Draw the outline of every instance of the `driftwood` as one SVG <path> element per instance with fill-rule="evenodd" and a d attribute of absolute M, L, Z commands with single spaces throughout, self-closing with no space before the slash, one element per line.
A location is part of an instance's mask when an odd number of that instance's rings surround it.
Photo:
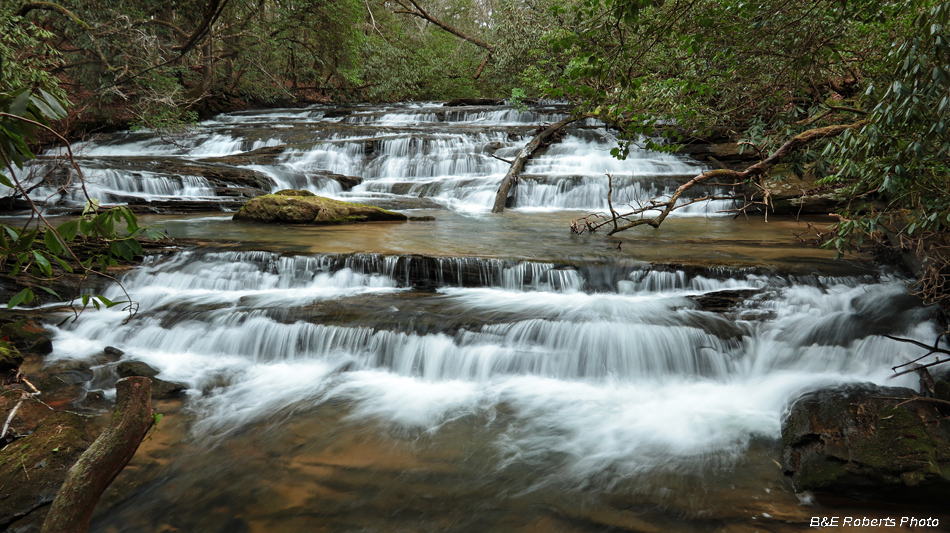
<path fill-rule="evenodd" d="M 767 158 L 749 167 L 743 171 L 736 171 L 728 169 L 717 169 L 701 173 L 679 187 L 666 199 L 654 199 L 624 214 L 619 214 L 613 211 L 610 215 L 592 214 L 573 220 L 571 226 L 574 233 L 592 232 L 608 224 L 614 225 L 608 235 L 642 225 L 658 228 L 671 212 L 687 205 L 720 197 L 713 195 L 693 199 L 685 203 L 677 204 L 682 195 L 691 188 L 714 179 L 719 180 L 723 179 L 734 181 L 726 185 L 733 186 L 758 178 L 766 174 L 780 161 L 799 148 L 821 139 L 831 138 L 864 125 L 867 121 L 861 121 L 851 124 L 830 126 L 808 130 L 793 137 Z M 653 217 L 646 217 L 645 213 L 659 210 L 659 214 Z M 617 221 L 625 221 L 620 226 Z"/>
<path fill-rule="evenodd" d="M 139 377 L 122 378 L 116 384 L 117 398 L 111 425 L 101 434 L 70 470 L 52 505 L 42 528 L 42 533 L 82 533 L 87 531 L 95 507 L 101 495 L 131 459 L 153 422 L 151 403 L 151 384 L 149 378 Z"/>
<path fill-rule="evenodd" d="M 518 154 L 516 158 L 512 161 L 509 169 L 502 181 L 496 194 L 496 198 L 492 209 L 492 213 L 500 213 L 504 211 L 507 197 L 512 186 L 517 180 L 517 176 L 521 171 L 524 165 L 537 149 L 548 139 L 564 127 L 569 124 L 579 119 L 577 118 L 569 118 L 560 121 L 548 127 L 534 137 Z"/>

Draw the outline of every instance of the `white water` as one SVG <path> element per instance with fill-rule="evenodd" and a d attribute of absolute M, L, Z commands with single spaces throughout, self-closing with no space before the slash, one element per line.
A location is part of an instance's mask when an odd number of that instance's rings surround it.
<path fill-rule="evenodd" d="M 936 334 L 925 310 L 904 304 L 907 289 L 899 278 L 792 278 L 749 272 L 706 272 L 698 276 L 676 271 L 557 267 L 552 264 L 460 259 L 428 260 L 429 279 L 439 290 L 407 299 L 410 267 L 423 259 L 371 256 L 279 256 L 271 253 L 210 253 L 184 253 L 134 271 L 123 282 L 142 307 L 138 318 L 125 325 L 119 309 L 85 314 L 74 324 L 57 331 L 55 358 L 86 358 L 109 344 L 159 369 L 163 379 L 186 382 L 192 390 L 192 406 L 200 415 L 193 434 L 206 438 L 228 435 L 287 407 L 347 402 L 353 420 L 372 420 L 408 432 L 438 432 L 441 424 L 467 416 L 487 417 L 502 406 L 514 421 L 493 440 L 503 467 L 507 464 L 530 464 L 555 454 L 568 457 L 558 474 L 582 482 L 599 476 L 624 476 L 665 468 L 686 468 L 741 455 L 753 438 L 777 439 L 783 410 L 800 393 L 829 384 L 864 380 L 910 385 L 913 380 L 886 381 L 896 356 L 905 347 L 871 332 L 885 332 L 926 340 Z M 759 290 L 729 316 L 703 311 L 689 296 L 736 289 Z M 333 319 L 350 304 L 368 313 L 358 326 Z M 374 323 L 387 316 L 397 316 L 398 330 Z M 597 275 L 602 289 L 592 293 L 586 276 Z M 324 320 L 307 310 L 319 304 Z M 435 316 L 461 318 L 456 326 Z M 122 294 L 114 289 L 105 295 L 118 300 Z"/>
<path fill-rule="evenodd" d="M 169 139 L 146 131 L 107 135 L 72 145 L 73 152 L 82 158 L 159 156 L 193 160 L 238 154 L 266 147 L 288 145 L 276 164 L 251 166 L 275 179 L 276 189 L 298 188 L 337 198 L 371 201 L 375 198 L 427 198 L 455 211 L 488 212 L 499 184 L 510 165 L 500 159 L 512 160 L 538 127 L 567 117 L 566 106 L 542 106 L 523 111 L 512 108 L 445 108 L 431 103 L 378 108 L 364 107 L 342 110 L 318 107 L 299 110 L 279 110 L 222 115 L 199 125 L 195 132 Z M 526 178 L 516 190 L 514 207 L 529 210 L 565 209 L 594 211 L 607 209 L 608 172 L 615 180 L 614 204 L 619 208 L 671 192 L 668 180 L 661 186 L 656 179 L 692 177 L 704 167 L 683 157 L 634 149 L 624 162 L 609 156 L 618 139 L 590 120 L 571 128 L 562 141 L 538 153 L 525 168 Z M 156 174 L 144 171 L 86 171 L 91 181 L 103 183 L 89 192 L 107 202 L 122 202 L 124 195 L 150 199 L 187 198 L 191 200 L 214 200 L 214 191 L 194 177 Z M 726 202 L 694 205 L 677 212 L 674 216 L 712 216 L 732 206 Z M 337 182 L 322 175 L 328 172 L 361 177 L 365 182 L 346 193 Z M 59 200 L 66 203 L 82 203 L 79 194 L 69 194 Z M 37 192 L 47 196 L 55 190 L 50 186 Z"/>

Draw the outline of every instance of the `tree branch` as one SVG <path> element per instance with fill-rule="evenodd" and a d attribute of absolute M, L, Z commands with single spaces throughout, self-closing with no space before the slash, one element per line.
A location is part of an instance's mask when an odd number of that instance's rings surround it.
<path fill-rule="evenodd" d="M 108 487 L 130 460 L 153 423 L 151 404 L 151 384 L 149 378 L 139 377 L 121 378 L 116 384 L 117 394 L 115 411 L 110 425 L 83 454 L 69 472 L 52 505 L 42 528 L 42 533 L 83 533 L 87 531 L 95 507 L 103 491 Z"/>
<path fill-rule="evenodd" d="M 404 10 L 396 10 L 395 13 L 402 13 L 421 18 L 438 26 L 444 30 L 460 38 L 487 50 L 490 52 L 495 49 L 495 45 L 486 42 L 462 31 L 438 19 L 431 15 L 423 8 L 419 4 L 416 0 L 396 0 L 398 4 L 404 8 Z M 478 70 L 480 75 L 481 69 Z"/>
<path fill-rule="evenodd" d="M 514 160 L 499 186 L 494 204 L 492 209 L 492 213 L 500 213 L 504 211 L 507 197 L 513 183 L 517 180 L 517 176 L 520 172 L 526 162 L 541 145 L 545 141 L 565 126 L 579 119 L 577 118 L 567 118 L 556 123 L 545 129 L 534 137 L 518 154 Z"/>
<path fill-rule="evenodd" d="M 641 206 L 620 216 L 613 214 L 609 217 L 598 215 L 589 215 L 572 220 L 571 229 L 576 233 L 581 233 L 585 230 L 593 231 L 611 222 L 616 223 L 616 219 L 629 220 L 627 224 L 615 226 L 608 235 L 646 224 L 657 229 L 670 213 L 690 203 L 677 205 L 679 200 L 686 191 L 713 178 L 727 178 L 737 182 L 750 180 L 764 175 L 783 159 L 799 148 L 815 141 L 833 137 L 866 124 L 866 120 L 851 124 L 830 126 L 808 130 L 793 137 L 767 158 L 749 167 L 743 171 L 737 171 L 726 169 L 719 169 L 703 172 L 682 185 L 665 201 L 652 200 L 648 205 Z M 648 219 L 643 215 L 650 211 L 660 211 L 659 215 Z M 600 222 L 591 223 L 590 218 L 606 219 Z M 637 217 L 631 221 L 629 217 Z"/>
<path fill-rule="evenodd" d="M 31 2 L 23 4 L 17 12 L 17 16 L 23 17 L 31 11 L 36 10 L 56 11 L 64 15 L 76 24 L 86 30 L 91 30 L 90 26 L 76 15 L 69 10 L 62 6 L 54 3 L 42 2 Z"/>

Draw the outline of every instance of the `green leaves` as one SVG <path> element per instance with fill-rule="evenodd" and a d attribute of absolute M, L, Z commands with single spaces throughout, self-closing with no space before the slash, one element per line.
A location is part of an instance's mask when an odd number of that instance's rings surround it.
<path fill-rule="evenodd" d="M 23 289 L 11 298 L 7 305 L 7 309 L 12 309 L 18 305 L 22 303 L 31 303 L 34 298 L 34 294 L 31 288 L 28 287 Z"/>
<path fill-rule="evenodd" d="M 21 169 L 25 160 L 32 159 L 34 155 L 29 147 L 29 143 L 33 142 L 37 131 L 49 127 L 50 121 L 65 118 L 67 114 L 62 104 L 48 92 L 41 90 L 39 97 L 27 89 L 20 89 L 11 93 L 0 93 L 0 157 L 5 164 L 12 164 Z M 13 184 L 7 176 L 0 180 L 0 184 L 12 188 Z"/>

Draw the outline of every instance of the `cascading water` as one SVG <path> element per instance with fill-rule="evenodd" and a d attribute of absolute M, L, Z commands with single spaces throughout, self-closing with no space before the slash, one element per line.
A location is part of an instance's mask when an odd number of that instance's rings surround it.
<path fill-rule="evenodd" d="M 731 456 L 736 462 L 757 439 L 776 439 L 782 411 L 796 395 L 823 385 L 864 380 L 883 382 L 901 345 L 880 335 L 887 333 L 925 339 L 936 333 L 926 309 L 910 304 L 903 281 L 890 276 L 796 277 L 752 270 L 704 269 L 695 272 L 582 264 L 574 266 L 468 258 L 356 255 L 283 256 L 264 252 L 184 252 L 167 259 L 153 259 L 123 280 L 142 308 L 130 323 L 118 309 L 85 314 L 74 324 L 58 329 L 56 358 L 86 358 L 108 344 L 161 370 L 160 378 L 188 383 L 197 419 L 191 431 L 202 447 L 215 445 L 279 414 L 347 405 L 342 425 L 383 424 L 400 434 L 429 434 L 435 440 L 444 425 L 463 419 L 488 431 L 483 444 L 496 472 L 531 470 L 532 486 L 609 487 L 630 477 L 657 480 L 669 475 L 696 475 Z M 702 297 L 738 291 L 748 296 L 727 314 L 703 310 Z M 493 422 L 503 411 L 505 423 L 499 427 Z M 122 297 L 116 288 L 107 297 Z"/>
<path fill-rule="evenodd" d="M 463 212 L 487 211 L 493 203 L 495 192 L 509 165 L 504 160 L 513 159 L 539 125 L 553 123 L 568 116 L 564 106 L 539 106 L 530 110 L 487 108 L 457 110 L 433 104 L 343 110 L 343 116 L 322 108 L 225 115 L 206 122 L 188 137 L 171 142 L 150 132 L 137 132 L 74 144 L 73 149 L 82 163 L 95 163 L 100 158 L 172 158 L 187 162 L 241 154 L 267 147 L 283 146 L 283 152 L 275 161 L 236 163 L 270 176 L 278 188 L 298 188 L 338 198 L 372 202 L 376 199 L 425 198 Z M 562 142 L 537 155 L 525 168 L 526 176 L 514 199 L 514 208 L 549 210 L 554 209 L 605 210 L 609 172 L 614 180 L 615 205 L 634 204 L 671 191 L 668 179 L 694 175 L 703 167 L 682 157 L 650 152 L 633 147 L 625 162 L 609 155 L 618 140 L 596 121 L 588 120 L 570 128 Z M 100 200 L 122 203 L 124 195 L 154 200 L 185 196 L 192 200 L 212 200 L 216 193 L 207 187 L 169 186 L 169 182 L 196 178 L 188 176 L 149 173 L 147 159 L 138 163 L 142 170 L 112 170 L 107 180 L 100 177 L 101 171 L 87 171 L 91 182 L 103 182 L 90 192 L 101 196 Z M 730 206 L 724 201 L 692 205 L 676 215 L 713 215 Z M 361 177 L 364 181 L 351 191 L 343 191 L 337 182 L 324 178 L 327 172 Z M 37 194 L 47 198 L 55 189 L 55 185 L 39 189 Z M 81 203 L 77 197 L 68 196 L 60 202 Z"/>
<path fill-rule="evenodd" d="M 415 209 L 420 196 L 436 222 L 318 228 L 237 224 L 222 216 L 163 218 L 172 234 L 243 242 L 241 252 L 207 248 L 151 256 L 121 279 L 140 310 L 133 320 L 116 306 L 58 325 L 51 359 L 84 359 L 98 364 L 95 385 L 111 393 L 113 363 L 96 357 L 108 345 L 159 370 L 159 378 L 188 385 L 183 408 L 116 482 L 127 489 L 106 497 L 93 531 L 583 531 L 608 529 L 718 531 L 767 525 L 772 531 L 793 531 L 809 517 L 775 465 L 782 413 L 799 394 L 828 385 L 863 381 L 912 386 L 912 378 L 888 379 L 905 346 L 884 336 L 890 334 L 931 342 L 937 332 L 930 310 L 908 295 L 904 279 L 868 265 L 829 261 L 826 252 L 796 247 L 783 224 L 681 217 L 652 232 L 607 239 L 567 234 L 568 210 L 606 208 L 607 172 L 612 176 L 615 205 L 662 193 L 702 167 L 681 157 L 634 150 L 625 162 L 611 158 L 612 134 L 588 120 L 529 162 L 520 181 L 513 211 L 501 217 L 484 216 L 508 164 L 539 123 L 561 120 L 565 110 L 555 104 L 534 109 L 444 109 L 431 104 L 245 112 L 216 117 L 186 141 L 162 154 L 157 139 L 143 132 L 87 143 L 85 164 L 103 196 L 214 200 L 223 188 L 202 178 L 110 167 L 111 162 L 160 158 L 253 169 L 270 177 L 278 188 L 303 188 L 343 199 L 389 200 Z M 347 192 L 328 173 L 358 175 L 365 180 Z M 683 214 L 709 214 L 726 206 L 697 204 Z M 114 286 L 103 294 L 114 301 L 125 298 Z"/>

